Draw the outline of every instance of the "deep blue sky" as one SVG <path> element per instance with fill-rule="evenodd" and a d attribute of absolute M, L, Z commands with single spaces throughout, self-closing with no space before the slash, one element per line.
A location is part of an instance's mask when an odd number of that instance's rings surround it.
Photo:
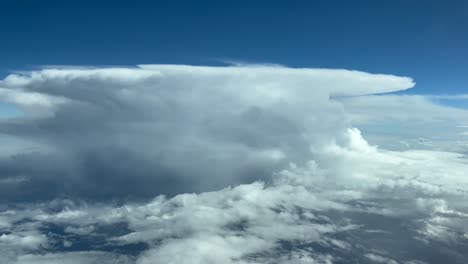
<path fill-rule="evenodd" d="M 145 63 L 178 63 L 212 65 L 220 64 L 224 60 L 234 60 L 257 63 L 269 62 L 283 64 L 294 67 L 312 67 L 343 68 L 411 76 L 415 78 L 418 86 L 412 92 L 422 93 L 455 94 L 468 92 L 468 1 L 398 1 L 270 1 L 264 0 L 248 1 L 36 1 L 2 1 L 0 9 L 0 75 L 5 76 L 9 71 L 29 69 L 42 65 L 131 65 Z"/>

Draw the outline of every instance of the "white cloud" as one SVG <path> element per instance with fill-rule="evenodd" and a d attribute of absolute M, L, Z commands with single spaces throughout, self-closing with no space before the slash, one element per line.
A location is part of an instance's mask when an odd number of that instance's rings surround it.
<path fill-rule="evenodd" d="M 46 242 L 45 241 L 46 236 L 42 234 L 32 233 L 19 233 L 17 234 L 2 234 L 0 237 L 0 244 L 2 244 L 2 247 L 13 247 L 18 248 L 16 247 L 27 248 L 31 248 L 33 249 L 38 247 L 42 244 Z"/>
<path fill-rule="evenodd" d="M 3 99 L 28 109 L 23 117 L 0 122 L 0 132 L 23 142 L 34 142 L 36 151 L 24 153 L 19 148 L 15 161 L 0 161 L 0 168 L 31 179 L 25 183 L 5 189 L 3 196 L 21 199 L 10 192 L 19 192 L 38 184 L 56 186 L 51 193 L 24 190 L 20 192 L 29 192 L 29 199 L 43 199 L 61 195 L 89 196 L 93 199 L 107 199 L 126 196 L 151 197 L 160 193 L 172 195 L 181 192 L 215 190 L 231 184 L 247 183 L 259 179 L 268 180 L 271 174 L 289 162 L 309 159 L 309 145 L 319 145 L 342 134 L 348 126 L 341 105 L 328 99 L 333 95 L 360 95 L 410 89 L 414 84 L 410 78 L 387 75 L 377 75 L 356 71 L 255 66 L 231 67 L 200 67 L 177 65 L 145 65 L 134 68 L 84 68 L 46 69 L 27 74 L 11 75 L 1 82 Z M 61 160 L 50 166 L 44 166 L 44 159 Z M 132 186 L 128 184 L 128 174 L 132 174 Z"/>
<path fill-rule="evenodd" d="M 458 143 L 463 140 L 463 125 L 468 123 L 468 110 L 438 104 L 432 100 L 433 96 L 411 95 L 380 95 L 378 96 L 365 96 L 340 99 L 349 115 L 352 124 L 359 127 L 364 131 L 366 138 L 373 143 L 387 148 L 398 149 L 430 149 L 445 150 L 459 152 L 466 152 L 467 148 Z M 427 141 L 431 141 L 431 145 L 426 145 Z M 422 143 L 421 138 L 425 139 Z"/>
<path fill-rule="evenodd" d="M 0 132 L 21 142 L 22 147 L 9 146 L 9 152 L 0 158 L 0 193 L 14 208 L 0 207 L 0 241 L 4 246 L 0 251 L 10 263 L 332 263 L 343 259 L 358 263 L 370 260 L 379 263 L 424 263 L 436 258 L 467 260 L 465 237 L 467 233 L 468 164 L 464 155 L 441 146 L 435 136 L 447 137 L 461 132 L 455 127 L 467 122 L 466 111 L 437 105 L 422 96 L 368 96 L 410 88 L 414 85 L 410 78 L 342 70 L 306 69 L 267 66 L 207 67 L 164 65 L 146 65 L 135 68 L 77 69 L 48 69 L 23 75 L 11 75 L 0 83 L 5 99 L 29 109 L 25 116 L 0 122 Z M 371 145 L 353 125 L 385 129 L 387 140 L 380 146 Z M 421 149 L 387 150 L 389 140 L 407 140 L 410 147 L 413 136 Z M 60 103 L 40 104 L 20 98 L 60 98 Z M 25 151 L 23 146 L 35 143 L 34 151 Z M 23 181 L 4 183 L 10 178 L 22 177 Z M 45 111 L 48 115 L 34 115 L 34 109 Z M 407 124 L 412 130 L 404 133 L 398 132 Z M 362 96 L 341 99 L 336 96 Z"/>
<path fill-rule="evenodd" d="M 364 255 L 375 263 L 392 264 L 397 264 L 399 263 L 394 260 L 378 255 L 371 253 Z"/>

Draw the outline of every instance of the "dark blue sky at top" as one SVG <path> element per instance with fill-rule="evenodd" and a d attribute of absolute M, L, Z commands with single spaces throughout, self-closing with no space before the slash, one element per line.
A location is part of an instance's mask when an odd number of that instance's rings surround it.
<path fill-rule="evenodd" d="M 468 1 L 344 1 L 242 1 L 46 1 L 2 0 L 0 8 L 0 73 L 3 77 L 11 71 L 33 69 L 43 65 L 127 65 L 159 63 L 214 65 L 220 65 L 224 61 L 238 61 L 254 63 L 276 63 L 294 67 L 342 68 L 410 76 L 416 79 L 417 87 L 410 92 L 423 93 L 450 94 L 468 93 Z"/>

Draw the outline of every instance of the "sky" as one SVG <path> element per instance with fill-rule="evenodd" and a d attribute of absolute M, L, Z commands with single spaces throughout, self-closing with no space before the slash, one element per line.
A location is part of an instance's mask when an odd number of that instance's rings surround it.
<path fill-rule="evenodd" d="M 466 31 L 468 24 L 468 3 L 462 0 L 440 1 L 309 1 L 188 1 L 111 1 L 27 1 L 21 0 L 4 2 L 0 11 L 0 32 L 2 39 L 0 46 L 0 73 L 5 75 L 12 71 L 28 69 L 45 65 L 96 65 L 179 64 L 216 65 L 225 62 L 273 63 L 296 67 L 353 69 L 377 73 L 387 73 L 412 76 L 419 84 L 410 92 L 419 93 L 454 94 L 464 93 L 467 89 L 468 75 L 468 35 Z"/>
<path fill-rule="evenodd" d="M 148 264 L 356 264 L 467 264 L 468 260 L 468 118 L 466 80 L 468 36 L 465 32 L 468 16 L 466 1 L 268 1 L 166 1 L 94 1 L 9 1 L 0 8 L 0 160 L 0 264 L 80 264 L 89 263 Z"/>

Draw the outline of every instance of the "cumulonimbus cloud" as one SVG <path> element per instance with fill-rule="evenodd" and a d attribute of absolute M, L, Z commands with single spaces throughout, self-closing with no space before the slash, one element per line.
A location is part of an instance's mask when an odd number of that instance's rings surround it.
<path fill-rule="evenodd" d="M 231 184 L 247 183 L 257 179 L 267 179 L 272 173 L 290 162 L 307 161 L 310 146 L 338 138 L 348 125 L 340 105 L 329 100 L 331 95 L 358 95 L 394 91 L 411 87 L 414 83 L 408 78 L 342 70 L 308 69 L 294 69 L 279 67 L 205 67 L 162 65 L 149 65 L 133 68 L 77 69 L 48 69 L 23 75 L 10 75 L 0 83 L 0 95 L 3 99 L 20 107 L 24 112 L 24 116 L 0 123 L 0 132 L 14 138 L 19 142 L 33 142 L 30 147 L 35 151 L 18 153 L 0 161 L 0 171 L 5 172 L 2 177 L 26 179 L 2 189 L 2 199 L 49 199 L 55 196 L 68 195 L 94 200 L 128 196 L 151 197 L 158 194 L 174 195 L 181 192 L 215 190 Z M 39 185 L 47 187 L 49 191 L 44 193 Z M 19 192 L 28 193 L 19 197 L 13 194 Z"/>
<path fill-rule="evenodd" d="M 468 190 L 466 158 L 460 153 L 429 150 L 390 151 L 369 144 L 352 123 L 370 123 L 375 119 L 366 112 L 377 108 L 359 102 L 362 98 L 333 100 L 337 97 L 358 96 L 402 90 L 415 85 L 410 78 L 343 70 L 297 69 L 273 66 L 205 67 L 172 65 L 147 65 L 134 68 L 84 68 L 46 69 L 32 73 L 11 75 L 0 82 L 0 98 L 23 109 L 23 116 L 0 120 L 0 132 L 10 141 L 7 154 L 0 156 L 0 198 L 10 203 L 3 205 L 0 215 L 0 251 L 8 263 L 139 263 L 379 263 L 430 263 L 435 260 L 462 263 L 467 260 L 468 236 L 466 199 Z M 393 102 L 382 97 L 381 108 Z"/>

